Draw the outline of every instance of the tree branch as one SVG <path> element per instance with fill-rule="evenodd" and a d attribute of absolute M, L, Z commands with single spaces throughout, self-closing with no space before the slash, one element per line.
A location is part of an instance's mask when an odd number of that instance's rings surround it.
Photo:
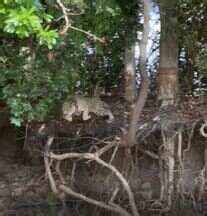
<path fill-rule="evenodd" d="M 68 13 L 69 9 L 67 9 L 61 1 L 62 0 L 56 0 L 58 4 L 62 11 L 65 22 L 65 26 L 63 28 L 60 32 L 61 35 L 65 35 L 67 32 L 69 28 L 76 31 L 83 33 L 87 35 L 95 41 L 98 41 L 102 43 L 105 43 L 105 39 L 98 37 L 95 35 L 89 32 L 79 28 L 72 26 L 70 22 L 68 17 Z"/>
<path fill-rule="evenodd" d="M 57 3 L 61 9 L 65 20 L 65 25 L 63 29 L 61 30 L 60 34 L 64 35 L 68 30 L 68 29 L 70 26 L 69 17 L 68 19 L 67 9 L 66 8 L 60 0 L 57 0 Z"/>

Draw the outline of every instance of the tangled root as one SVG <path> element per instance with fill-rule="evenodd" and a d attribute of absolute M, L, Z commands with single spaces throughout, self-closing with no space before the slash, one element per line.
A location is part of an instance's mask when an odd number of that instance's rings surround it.
<path fill-rule="evenodd" d="M 200 128 L 200 133 L 203 137 L 207 138 L 207 131 L 206 133 L 205 129 L 207 126 L 207 120 L 205 120 L 205 121 Z"/>

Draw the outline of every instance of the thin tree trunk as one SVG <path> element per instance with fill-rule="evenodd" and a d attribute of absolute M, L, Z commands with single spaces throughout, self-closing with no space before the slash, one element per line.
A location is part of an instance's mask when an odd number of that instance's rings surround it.
<path fill-rule="evenodd" d="M 124 65 L 125 63 L 124 76 L 125 81 L 124 85 L 125 89 L 125 94 L 124 96 L 126 101 L 132 104 L 134 101 L 136 97 L 136 71 L 135 54 L 135 44 L 134 44 L 130 47 L 132 48 L 125 48 L 125 54 L 124 59 L 125 57 Z"/>
<path fill-rule="evenodd" d="M 140 119 L 141 115 L 143 109 L 147 98 L 149 86 L 149 79 L 146 71 L 147 51 L 147 45 L 150 27 L 149 25 L 150 17 L 151 1 L 149 0 L 143 0 L 144 6 L 144 28 L 143 35 L 142 39 L 140 43 L 140 57 L 139 59 L 141 80 L 142 80 L 141 86 L 140 90 L 139 95 L 135 103 L 135 105 L 132 111 L 128 134 L 127 135 L 126 146 L 131 147 L 136 144 L 136 139 L 137 123 Z"/>

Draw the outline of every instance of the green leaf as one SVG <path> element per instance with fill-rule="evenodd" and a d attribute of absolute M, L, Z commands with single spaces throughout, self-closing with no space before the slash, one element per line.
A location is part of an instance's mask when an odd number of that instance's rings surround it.
<path fill-rule="evenodd" d="M 22 120 L 18 118 L 12 117 L 11 118 L 10 122 L 11 120 L 11 124 L 13 124 L 18 127 L 20 127 L 22 123 Z"/>

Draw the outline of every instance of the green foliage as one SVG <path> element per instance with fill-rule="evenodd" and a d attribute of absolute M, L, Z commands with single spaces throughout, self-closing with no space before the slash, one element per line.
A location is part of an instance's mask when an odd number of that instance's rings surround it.
<path fill-rule="evenodd" d="M 204 64 L 205 60 L 205 56 L 204 45 L 206 42 L 207 28 L 205 28 L 206 24 L 207 14 L 207 1 L 203 0 L 199 1 L 193 0 L 180 0 L 178 6 L 178 16 L 179 26 L 178 35 L 180 50 L 183 50 L 182 55 L 184 54 L 185 58 L 181 65 L 181 73 L 179 73 L 180 79 L 184 87 L 187 91 L 190 85 L 191 94 L 196 88 L 199 89 L 202 84 L 200 80 L 206 73 L 205 65 Z M 189 74 L 189 69 L 192 74 Z M 189 77 L 195 78 L 193 79 Z M 195 81 L 196 78 L 196 83 Z"/>
<path fill-rule="evenodd" d="M 107 43 L 103 44 L 94 41 L 86 35 L 80 32 L 74 31 L 70 31 L 68 36 L 64 37 L 64 41 L 59 39 L 59 43 L 55 46 L 57 39 L 57 32 L 49 29 L 56 27 L 59 30 L 64 23 L 64 19 L 58 19 L 63 16 L 61 11 L 54 7 L 54 0 L 47 0 L 44 6 L 37 0 L 24 0 L 6 1 L 0 0 L 0 27 L 2 31 L 2 45 L 0 49 L 0 100 L 4 100 L 7 104 L 10 110 L 11 116 L 11 122 L 17 126 L 33 121 L 42 121 L 50 117 L 50 113 L 58 102 L 76 91 L 84 93 L 89 93 L 95 84 L 99 84 L 109 90 L 119 85 L 123 64 L 123 54 L 124 48 L 136 37 L 137 8 L 122 5 L 117 0 L 66 0 L 62 1 L 66 7 L 77 13 L 81 12 L 81 16 L 73 16 L 73 25 L 81 29 L 91 32 L 97 36 L 105 39 Z M 52 49 L 53 60 L 49 60 L 49 52 L 47 48 Z M 45 12 L 48 11 L 53 15 L 53 17 Z M 41 45 L 47 46 L 38 46 L 37 41 Z M 136 0 L 131 1 L 137 4 Z M 93 50 L 92 55 L 89 50 Z"/>
<path fill-rule="evenodd" d="M 49 49 L 53 49 L 51 48 L 56 44 L 57 40 L 57 32 L 53 30 L 48 31 L 47 29 L 42 29 L 38 32 L 37 36 L 39 40 L 40 45 L 48 44 L 47 45 Z"/>
<path fill-rule="evenodd" d="M 94 43 L 89 40 L 87 42 L 94 51 L 94 55 L 91 55 L 88 59 L 84 64 L 86 68 L 79 68 L 80 76 L 84 78 L 80 80 L 80 87 L 90 89 L 92 85 L 98 83 L 104 87 L 109 90 L 110 89 L 117 86 L 120 82 L 121 75 L 123 66 L 123 55 L 125 47 L 130 45 L 136 38 L 137 20 L 138 2 L 134 0 L 127 2 L 126 0 L 124 5 L 123 2 L 118 0 L 85 0 L 85 13 L 76 20 L 76 24 L 79 28 L 87 30 L 102 38 L 105 38 L 107 44 Z M 82 43 L 84 42 L 81 40 L 85 38 L 79 33 L 74 33 L 74 37 L 70 33 L 70 37 L 71 37 L 75 44 Z"/>
<path fill-rule="evenodd" d="M 184 35 L 184 42 L 187 47 L 197 50 L 196 48 L 199 47 L 203 42 L 205 40 L 207 31 L 205 27 L 205 22 L 207 18 L 207 2 L 204 0 L 200 1 L 192 0 L 183 0 L 182 3 L 179 8 L 179 13 L 180 33 L 179 35 L 182 39 Z"/>
<path fill-rule="evenodd" d="M 56 44 L 56 40 L 58 36 L 57 32 L 54 30 L 49 30 L 49 26 L 45 27 L 44 24 L 49 24 L 52 20 L 52 16 L 47 14 L 41 9 L 41 5 L 39 1 L 35 0 L 0 0 L 0 16 L 1 14 L 0 23 L 0 29 L 7 33 L 16 35 L 22 39 L 31 36 L 36 35 L 40 43 L 46 45 L 50 48 Z"/>
<path fill-rule="evenodd" d="M 47 51 L 41 49 L 36 52 L 36 57 L 35 61 L 32 59 L 29 47 L 21 47 L 20 51 L 16 48 L 10 49 L 11 53 L 1 59 L 0 64 L 5 66 L 0 68 L 0 82 L 1 98 L 7 102 L 11 115 L 11 122 L 18 126 L 19 126 L 25 121 L 30 121 L 34 120 L 38 121 L 42 121 L 47 117 L 51 110 L 60 99 L 71 91 L 74 84 L 72 83 L 74 78 L 69 68 L 65 69 L 64 65 L 57 61 L 55 63 L 49 62 L 47 58 L 43 57 L 47 55 Z"/>

